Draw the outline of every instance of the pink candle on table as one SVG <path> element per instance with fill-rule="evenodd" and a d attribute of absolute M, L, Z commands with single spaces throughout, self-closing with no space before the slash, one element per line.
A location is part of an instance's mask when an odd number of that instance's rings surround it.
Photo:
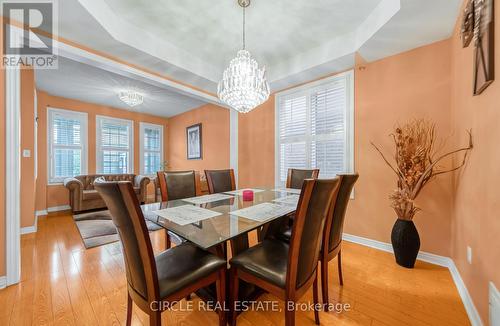
<path fill-rule="evenodd" d="M 254 192 L 251 190 L 244 190 L 243 193 L 243 201 L 253 201 L 254 197 Z"/>

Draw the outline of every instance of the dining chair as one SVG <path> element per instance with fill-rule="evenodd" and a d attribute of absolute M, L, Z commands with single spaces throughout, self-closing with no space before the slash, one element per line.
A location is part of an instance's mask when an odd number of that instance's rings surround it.
<path fill-rule="evenodd" d="M 209 194 L 218 193 L 229 191 L 236 190 L 234 173 L 233 169 L 227 169 L 223 170 L 204 170 L 208 186 Z"/>
<path fill-rule="evenodd" d="M 295 169 L 289 168 L 288 171 L 286 183 L 286 188 L 300 189 L 302 188 L 302 184 L 305 179 L 317 179 L 319 174 L 319 169 L 312 169 L 308 170 L 304 169 Z"/>
<path fill-rule="evenodd" d="M 200 177 L 198 172 L 193 170 L 188 171 L 157 171 L 157 179 L 160 187 L 161 201 L 165 201 L 188 198 L 197 196 L 201 194 Z M 172 237 L 178 244 L 184 240 L 181 237 L 172 232 L 165 229 L 165 244 L 167 249 L 171 247 Z"/>
<path fill-rule="evenodd" d="M 161 195 L 162 201 L 166 201 L 194 197 L 201 194 L 200 177 L 199 172 L 192 170 L 188 171 L 158 171 L 157 174 Z"/>
<path fill-rule="evenodd" d="M 276 239 L 267 239 L 230 259 L 231 269 L 231 279 L 230 283 L 231 293 L 231 326 L 236 325 L 237 312 L 235 310 L 235 303 L 238 297 L 239 280 L 254 284 L 285 301 L 285 326 L 295 325 L 295 304 L 312 285 L 313 289 L 313 300 L 316 306 L 318 302 L 318 288 L 317 269 L 320 249 L 321 239 L 326 218 L 333 207 L 333 202 L 339 183 L 339 178 L 321 180 L 307 179 L 303 182 L 290 244 Z M 319 325 L 319 312 L 315 309 L 315 322 Z M 289 303 L 294 303 L 293 309 L 289 309 Z"/>
<path fill-rule="evenodd" d="M 226 267 L 226 261 L 187 242 L 166 250 L 155 256 L 152 247 L 148 231 L 144 217 L 131 183 L 124 181 L 120 182 L 101 182 L 95 183 L 95 187 L 103 198 L 110 212 L 121 242 L 126 272 L 128 291 L 126 324 L 131 325 L 132 301 L 150 317 L 150 325 L 161 325 L 161 313 L 192 292 L 216 282 L 217 288 L 217 299 L 219 304 L 223 305 L 225 301 Z M 219 325 L 226 325 L 226 315 L 222 309 L 219 312 Z"/>
<path fill-rule="evenodd" d="M 341 254 L 341 250 L 343 227 L 345 216 L 353 187 L 360 175 L 356 174 L 342 174 L 337 176 L 340 178 L 340 184 L 333 212 L 327 220 L 324 230 L 322 245 L 320 256 L 321 267 L 322 293 L 323 303 L 329 303 L 328 290 L 328 262 L 337 257 L 338 263 L 338 272 L 340 285 L 343 285 Z"/>

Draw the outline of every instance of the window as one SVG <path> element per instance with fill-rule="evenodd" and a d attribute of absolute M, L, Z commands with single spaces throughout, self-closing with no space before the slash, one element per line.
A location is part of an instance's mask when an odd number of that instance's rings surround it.
<path fill-rule="evenodd" d="M 49 179 L 49 183 L 61 183 L 65 178 L 87 173 L 87 114 L 78 112 L 59 109 L 48 108 L 48 135 Z"/>
<path fill-rule="evenodd" d="M 351 71 L 277 94 L 276 109 L 276 186 L 283 186 L 286 181 L 288 168 L 310 169 L 315 168 L 320 169 L 320 178 L 330 178 L 339 173 L 353 172 L 353 160 L 353 72 Z"/>
<path fill-rule="evenodd" d="M 162 169 L 163 151 L 163 127 L 164 126 L 140 122 L 140 155 L 141 159 L 140 164 L 140 168 L 141 174 L 148 175 L 154 175 Z"/>
<path fill-rule="evenodd" d="M 101 116 L 96 116 L 96 123 L 97 155 L 97 173 L 110 174 L 118 174 L 133 173 L 133 121 Z"/>

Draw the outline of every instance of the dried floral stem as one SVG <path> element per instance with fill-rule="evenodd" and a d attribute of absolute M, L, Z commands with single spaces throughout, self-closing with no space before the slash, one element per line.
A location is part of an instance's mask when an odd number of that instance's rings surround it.
<path fill-rule="evenodd" d="M 396 127 L 394 133 L 390 135 L 394 143 L 395 149 L 394 159 L 395 165 L 390 162 L 379 148 L 372 142 L 371 144 L 380 155 L 384 161 L 398 177 L 397 188 L 390 197 L 392 202 L 392 206 L 400 219 L 411 220 L 419 209 L 415 206 L 414 201 L 426 184 L 431 180 L 438 175 L 455 171 L 464 166 L 469 152 L 473 147 L 471 131 L 467 131 L 469 136 L 469 141 L 468 146 L 464 147 L 439 155 L 435 147 L 436 140 L 435 125 L 427 120 L 420 119 L 411 121 L 401 126 Z M 464 152 L 463 159 L 459 165 L 445 170 L 439 170 L 437 166 L 440 162 L 449 157 L 460 152 Z"/>

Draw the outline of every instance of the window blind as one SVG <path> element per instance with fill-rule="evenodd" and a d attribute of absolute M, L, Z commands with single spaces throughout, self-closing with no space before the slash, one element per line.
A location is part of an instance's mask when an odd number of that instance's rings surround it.
<path fill-rule="evenodd" d="M 146 123 L 141 123 L 140 127 L 141 131 L 141 155 L 142 159 L 141 166 L 141 173 L 148 175 L 153 175 L 162 168 L 163 148 L 163 128 L 161 125 L 157 125 Z"/>
<path fill-rule="evenodd" d="M 97 169 L 98 173 L 109 174 L 119 174 L 132 173 L 132 140 L 133 138 L 132 121 L 98 116 L 96 117 L 97 125 Z"/>
<path fill-rule="evenodd" d="M 276 114 L 277 123 L 276 140 L 277 145 L 276 180 L 276 185 L 283 185 L 286 181 L 288 169 L 293 168 L 305 169 L 320 168 L 320 178 L 330 178 L 340 173 L 352 172 L 353 168 L 352 146 L 353 140 L 351 122 L 352 124 L 352 93 L 351 74 L 348 73 L 321 81 L 302 86 L 277 95 Z"/>
<path fill-rule="evenodd" d="M 86 138 L 86 126 L 87 116 L 86 114 L 72 111 L 49 108 L 48 112 L 49 142 L 49 182 L 61 182 L 66 178 L 81 174 L 86 172 Z"/>

